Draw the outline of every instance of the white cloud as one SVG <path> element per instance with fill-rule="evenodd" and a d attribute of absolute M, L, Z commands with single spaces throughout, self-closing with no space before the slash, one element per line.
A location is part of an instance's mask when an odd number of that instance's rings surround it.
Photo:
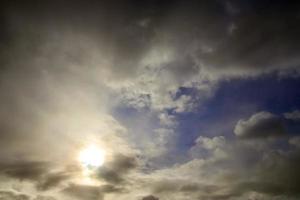
<path fill-rule="evenodd" d="M 299 121 L 300 119 L 300 111 L 299 110 L 295 110 L 293 111 L 288 113 L 284 113 L 285 118 L 288 119 L 296 121 Z"/>

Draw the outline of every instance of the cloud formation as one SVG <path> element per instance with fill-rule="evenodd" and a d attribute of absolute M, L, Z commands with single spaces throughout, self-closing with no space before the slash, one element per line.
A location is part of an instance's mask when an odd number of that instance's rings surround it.
<path fill-rule="evenodd" d="M 211 135 L 202 130 L 195 134 L 192 129 L 198 129 L 198 125 L 217 118 L 215 112 L 209 107 L 221 85 L 235 80 L 240 81 L 274 75 L 278 78 L 299 78 L 300 50 L 299 31 L 299 5 L 290 1 L 257 1 L 247 2 L 239 0 L 163 1 L 93 1 L 59 1 L 27 2 L 1 1 L 0 12 L 1 31 L 0 36 L 0 189 L 0 200 L 57 200 L 62 199 L 103 200 L 119 199 L 166 200 L 171 198 L 177 200 L 202 199 L 206 200 L 273 199 L 295 199 L 299 197 L 299 139 L 298 135 L 299 108 L 291 103 L 268 111 L 258 111 L 263 103 L 249 102 L 251 108 L 243 108 L 253 116 L 234 116 L 240 120 L 226 119 L 230 132 L 219 133 L 223 124 L 214 123 L 209 129 L 216 133 Z M 104 165 L 86 172 L 77 159 L 79 151 L 90 144 L 98 145 L 105 150 L 107 156 Z M 288 127 L 290 122 L 295 127 Z"/>
<path fill-rule="evenodd" d="M 295 121 L 299 121 L 300 119 L 300 111 L 299 110 L 295 110 L 289 113 L 285 113 L 284 115 L 286 119 L 294 120 Z"/>
<path fill-rule="evenodd" d="M 115 156 L 113 161 L 107 163 L 100 167 L 98 171 L 98 177 L 103 179 L 105 180 L 109 183 L 116 184 L 116 185 L 122 183 L 124 180 L 124 176 L 132 170 L 138 167 L 138 163 L 136 158 L 134 157 L 130 157 L 120 154 Z"/>
<path fill-rule="evenodd" d="M 283 123 L 281 118 L 280 117 L 268 112 L 260 112 L 253 115 L 247 120 L 239 120 L 236 125 L 234 131 L 234 132 L 238 137 L 245 138 L 261 138 L 266 137 L 283 135 L 285 133 Z"/>

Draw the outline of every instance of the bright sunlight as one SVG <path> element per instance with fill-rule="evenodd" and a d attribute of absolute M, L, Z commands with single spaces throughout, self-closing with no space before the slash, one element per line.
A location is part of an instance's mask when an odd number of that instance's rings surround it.
<path fill-rule="evenodd" d="M 85 167 L 99 167 L 104 164 L 105 158 L 105 151 L 102 149 L 94 145 L 91 145 L 80 151 L 79 156 L 79 160 L 81 164 Z"/>

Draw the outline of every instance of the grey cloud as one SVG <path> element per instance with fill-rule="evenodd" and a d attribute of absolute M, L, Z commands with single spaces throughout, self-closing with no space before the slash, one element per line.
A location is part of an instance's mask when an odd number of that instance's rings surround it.
<path fill-rule="evenodd" d="M 79 185 L 73 184 L 71 185 L 62 191 L 66 194 L 78 199 L 89 200 L 99 200 L 103 199 L 103 194 L 100 189 L 99 187 L 95 186 L 83 185 Z"/>
<path fill-rule="evenodd" d="M 152 195 L 148 195 L 150 196 L 146 196 L 141 199 L 143 200 L 159 200 L 159 198 Z"/>
<path fill-rule="evenodd" d="M 20 161 L 16 162 L 14 162 L 8 163 L 10 162 L 0 164 L 0 174 L 8 177 L 14 179 L 22 181 L 31 181 L 36 184 L 36 188 L 39 190 L 47 190 L 57 186 L 62 182 L 67 180 L 73 175 L 69 172 L 65 171 L 56 172 L 52 172 L 52 170 L 53 166 L 48 162 L 34 161 Z"/>
<path fill-rule="evenodd" d="M 111 185 L 107 184 L 108 185 L 102 185 L 101 188 L 100 188 L 103 193 L 122 193 L 128 191 L 124 188 L 120 187 L 116 187 L 115 185 Z"/>
<path fill-rule="evenodd" d="M 2 163 L 0 166 L 0 173 L 9 177 L 15 178 L 21 180 L 31 180 L 36 181 L 38 180 L 49 171 L 50 168 L 49 163 L 43 162 L 37 162 L 23 161 L 25 162 L 6 163 Z"/>
<path fill-rule="evenodd" d="M 237 186 L 236 190 L 241 192 L 242 193 L 245 191 L 255 191 L 261 193 L 270 194 L 273 196 L 275 196 L 283 194 L 288 192 L 285 187 L 285 186 L 277 184 L 277 183 L 270 182 L 264 181 L 266 182 L 263 181 L 259 182 L 247 182 L 241 183 Z"/>
<path fill-rule="evenodd" d="M 285 153 L 282 153 L 279 151 L 266 154 L 265 158 L 263 162 L 262 161 L 258 170 L 258 176 L 263 185 L 264 180 L 268 180 L 269 186 L 273 184 L 281 189 L 276 189 L 267 191 L 265 192 L 272 194 L 279 194 L 278 191 L 279 190 L 283 191 L 281 192 L 292 196 L 300 196 L 300 192 L 299 191 L 298 186 L 300 182 L 300 174 L 297 166 L 299 166 L 300 162 L 300 153 L 298 149 L 293 151 Z M 268 190 L 268 185 L 266 185 L 266 186 Z"/>
<path fill-rule="evenodd" d="M 291 137 L 289 140 L 289 144 L 294 145 L 296 147 L 300 148 L 300 137 L 298 136 L 293 136 L 295 137 Z"/>
<path fill-rule="evenodd" d="M 154 181 L 150 185 L 151 190 L 153 194 L 157 194 L 163 196 L 173 196 L 171 195 L 176 194 L 179 196 L 187 196 L 190 198 L 195 198 L 195 197 L 200 195 L 205 196 L 211 196 L 215 194 L 213 193 L 220 192 L 223 188 L 223 187 L 213 183 L 207 183 L 206 184 L 204 180 L 201 181 L 197 178 L 192 178 L 188 180 L 183 178 L 175 178 L 169 177 L 167 178 L 165 177 L 160 180 L 156 181 Z M 189 173 L 193 174 L 193 172 L 191 171 L 187 173 Z M 200 165 L 198 170 L 202 170 L 201 169 Z M 173 172 L 176 173 L 183 173 L 179 171 L 180 172 Z"/>
<path fill-rule="evenodd" d="M 15 41 L 20 42 L 30 48 L 26 55 L 31 56 L 37 54 L 36 50 L 39 50 L 52 36 L 57 39 L 64 40 L 63 35 L 67 32 L 77 36 L 84 35 L 94 38 L 97 45 L 103 46 L 107 49 L 103 52 L 110 59 L 112 71 L 118 71 L 118 73 L 111 73 L 110 75 L 116 78 L 123 79 L 134 75 L 139 61 L 145 50 L 149 45 L 150 36 L 153 34 L 151 30 L 146 30 L 136 24 L 138 20 L 148 16 L 151 8 L 145 7 L 144 12 L 139 11 L 139 7 L 132 4 L 105 1 L 99 2 L 89 2 L 85 3 L 78 1 L 72 2 L 72 8 L 66 3 L 55 4 L 54 2 L 47 1 L 42 4 L 38 3 L 34 9 L 30 3 L 21 3 L 17 5 L 12 5 L 14 3 L 6 2 L 7 23 L 10 28 L 5 31 L 9 31 L 11 41 L 14 45 Z M 80 48 L 64 51 L 64 47 L 49 45 L 50 49 L 60 51 L 70 63 L 78 62 L 82 64 L 90 51 L 86 52 Z M 48 56 L 52 56 L 57 59 L 58 55 L 54 52 L 49 51 Z M 26 38 L 31 40 L 33 45 L 31 48 Z M 51 15 L 52 10 L 56 10 L 56 16 Z M 76 43 L 79 44 L 82 42 L 77 40 Z M 104 19 L 111 19 L 108 21 Z M 19 35 L 23 36 L 18 38 Z"/>
<path fill-rule="evenodd" d="M 181 191 L 186 192 L 194 192 L 199 190 L 199 185 L 195 184 L 186 184 L 188 185 L 183 185 L 180 189 Z"/>
<path fill-rule="evenodd" d="M 156 194 L 163 193 L 171 193 L 178 190 L 179 188 L 179 186 L 180 180 L 175 180 L 175 181 L 171 179 L 165 179 L 152 183 L 152 189 L 153 193 L 158 193 Z"/>
<path fill-rule="evenodd" d="M 202 184 L 188 183 L 190 184 L 186 184 L 182 186 L 181 185 L 180 191 L 187 193 L 196 192 L 202 192 L 208 194 L 212 194 L 214 192 L 219 190 L 220 188 L 219 186 L 215 185 L 211 185 L 207 184 L 207 185 Z"/>
<path fill-rule="evenodd" d="M 67 188 L 65 188 L 62 192 L 70 196 L 74 197 L 78 199 L 89 200 L 100 200 L 104 198 L 105 194 L 114 193 L 121 193 L 126 191 L 125 188 L 119 187 L 117 187 L 113 185 L 103 185 L 99 186 L 85 185 L 74 184 L 70 184 Z"/>
<path fill-rule="evenodd" d="M 38 189 L 41 190 L 48 190 L 59 185 L 62 182 L 67 180 L 71 178 L 71 174 L 66 172 L 59 172 L 55 173 L 50 173 L 48 174 L 40 180 L 37 186 Z"/>
<path fill-rule="evenodd" d="M 200 63 L 208 66 L 206 70 L 211 70 L 219 73 L 237 75 L 248 75 L 268 72 L 276 70 L 298 69 L 295 66 L 300 62 L 296 55 L 299 54 L 299 49 L 296 43 L 299 43 L 297 36 L 299 29 L 297 25 L 298 21 L 297 7 L 288 3 L 283 5 L 280 0 L 275 3 L 271 3 L 264 1 L 254 5 L 253 9 L 260 7 L 263 11 L 253 13 L 251 9 L 243 7 L 241 2 L 237 1 L 234 1 L 233 5 L 241 9 L 240 13 L 233 17 L 232 20 L 236 27 L 232 34 L 222 37 L 223 40 L 212 46 L 212 53 L 207 53 L 199 51 L 197 55 Z M 281 14 L 279 16 L 278 14 L 279 9 Z"/>
<path fill-rule="evenodd" d="M 152 188 L 152 192 L 155 194 L 159 194 L 162 198 L 165 196 L 169 197 L 175 194 L 178 197 L 184 197 L 190 199 L 196 198 L 205 199 L 229 199 L 235 196 L 240 196 L 243 192 L 236 190 L 238 191 L 231 191 L 227 193 L 229 194 L 222 194 L 224 190 L 227 187 L 218 185 L 218 183 L 214 184 L 205 183 L 201 182 L 195 178 L 195 179 L 186 180 L 182 179 L 174 179 L 170 178 L 167 180 L 162 180 L 152 184 L 151 186 Z M 198 170 L 202 170 L 200 166 Z M 189 172 L 192 173 L 194 172 Z"/>
<path fill-rule="evenodd" d="M 0 191 L 0 200 L 30 200 L 31 198 L 31 197 L 25 194 L 18 194 L 14 192 L 10 191 Z"/>
<path fill-rule="evenodd" d="M 110 162 L 105 163 L 104 165 L 100 167 L 97 174 L 98 178 L 103 179 L 109 183 L 118 184 L 119 184 L 124 182 L 127 175 L 130 171 L 138 167 L 138 162 L 136 157 L 128 156 L 120 154 L 116 154 L 118 155 L 115 155 L 112 161 Z"/>
<path fill-rule="evenodd" d="M 260 200 L 263 199 L 289 198 L 294 199 L 300 196 L 298 188 L 299 182 L 299 172 L 298 168 L 300 155 L 299 149 L 289 145 L 283 148 L 275 145 L 278 138 L 270 141 L 254 140 L 239 140 L 222 142 L 222 145 L 207 145 L 210 144 L 218 144 L 219 137 L 214 138 L 205 138 L 206 143 L 209 151 L 213 151 L 217 148 L 225 155 L 220 157 L 218 153 L 212 153 L 201 159 L 197 158 L 183 164 L 174 166 L 171 168 L 158 171 L 152 176 L 156 177 L 160 177 L 159 181 L 153 181 L 151 186 L 153 194 L 158 194 L 162 197 L 167 196 L 169 197 L 175 195 L 179 199 L 184 196 L 191 199 L 195 198 L 211 200 L 218 199 L 226 200 L 233 199 L 235 200 L 256 198 Z M 280 138 L 287 143 L 289 138 Z"/>
<path fill-rule="evenodd" d="M 39 195 L 36 196 L 27 194 L 23 194 L 15 191 L 10 190 L 4 191 L 6 190 L 1 190 L 0 193 L 0 200 L 56 200 L 56 198 L 51 196 Z"/>
<path fill-rule="evenodd" d="M 37 197 L 32 200 L 55 200 L 57 199 L 51 196 L 39 195 Z"/>
<path fill-rule="evenodd" d="M 282 119 L 278 116 L 268 112 L 260 112 L 253 115 L 247 120 L 239 120 L 236 125 L 234 131 L 234 132 L 238 137 L 243 138 L 264 138 L 272 136 L 277 136 L 282 135 L 285 133 L 283 124 Z"/>

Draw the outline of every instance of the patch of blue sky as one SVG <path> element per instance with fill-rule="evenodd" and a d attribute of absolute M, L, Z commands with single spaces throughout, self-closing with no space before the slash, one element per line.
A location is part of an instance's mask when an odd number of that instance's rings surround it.
<path fill-rule="evenodd" d="M 135 146 L 144 145 L 138 141 L 142 141 L 146 139 L 151 140 L 151 138 L 155 137 L 153 130 L 159 127 L 160 127 L 160 125 L 159 120 L 155 114 L 148 109 L 146 108 L 137 109 L 133 107 L 129 106 L 124 105 L 126 104 L 122 104 L 118 106 L 112 111 L 112 114 L 117 121 L 121 123 L 124 127 L 126 127 L 129 133 L 128 136 L 129 141 L 133 141 Z"/>
<path fill-rule="evenodd" d="M 214 96 L 198 108 L 197 112 L 177 114 L 177 118 L 179 121 L 179 125 L 177 131 L 181 132 L 177 145 L 182 149 L 189 149 L 194 143 L 195 139 L 201 135 L 211 137 L 221 135 L 223 135 L 228 138 L 234 138 L 234 133 L 233 132 L 235 125 L 239 119 L 247 119 L 256 112 L 262 111 L 266 111 L 280 115 L 300 108 L 300 78 L 279 78 L 276 74 L 260 76 L 259 78 L 237 79 L 220 82 L 217 90 Z M 299 123 L 294 124 L 291 122 L 287 122 L 287 129 L 295 131 L 300 130 Z M 184 94 L 188 95 L 188 90 L 182 90 Z"/>

